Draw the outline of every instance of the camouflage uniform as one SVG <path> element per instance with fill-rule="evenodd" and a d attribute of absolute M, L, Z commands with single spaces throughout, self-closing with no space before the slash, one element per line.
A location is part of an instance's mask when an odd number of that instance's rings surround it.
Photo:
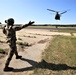
<path fill-rule="evenodd" d="M 9 64 L 11 60 L 13 55 L 15 54 L 16 55 L 16 59 L 18 59 L 22 57 L 18 55 L 16 44 L 17 39 L 16 38 L 16 31 L 20 30 L 34 23 L 35 22 L 31 22 L 31 21 L 27 24 L 24 25 L 20 27 L 17 27 L 13 26 L 14 20 L 11 18 L 6 21 L 8 22 L 5 21 L 7 24 L 8 25 L 3 28 L 3 32 L 6 36 L 7 38 L 7 42 L 9 45 L 10 49 L 7 60 L 6 61 L 4 71 L 13 70 L 13 68 L 8 67 Z M 11 25 L 10 26 L 10 24 L 11 24 Z"/>

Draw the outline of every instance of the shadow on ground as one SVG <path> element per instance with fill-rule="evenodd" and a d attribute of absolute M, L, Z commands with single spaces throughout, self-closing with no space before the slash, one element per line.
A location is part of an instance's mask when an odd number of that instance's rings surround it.
<path fill-rule="evenodd" d="M 19 72 L 28 71 L 32 70 L 36 68 L 47 69 L 55 71 L 68 70 L 68 69 L 75 70 L 76 70 L 76 67 L 71 67 L 65 64 L 57 64 L 49 63 L 44 60 L 43 60 L 40 62 L 39 63 L 35 61 L 23 58 L 21 58 L 21 60 L 27 62 L 33 66 L 29 67 L 17 69 L 14 69 L 13 72 Z"/>

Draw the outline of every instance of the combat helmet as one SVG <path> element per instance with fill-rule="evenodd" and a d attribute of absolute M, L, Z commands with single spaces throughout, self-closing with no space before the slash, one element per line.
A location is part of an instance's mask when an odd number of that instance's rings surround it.
<path fill-rule="evenodd" d="M 12 18 L 8 18 L 10 19 L 5 20 L 5 24 L 6 23 L 9 25 L 13 25 L 14 23 L 14 19 Z"/>

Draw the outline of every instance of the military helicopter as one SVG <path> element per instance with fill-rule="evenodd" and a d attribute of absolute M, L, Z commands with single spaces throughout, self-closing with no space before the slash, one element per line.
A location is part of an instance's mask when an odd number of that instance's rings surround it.
<path fill-rule="evenodd" d="M 67 10 L 63 12 L 59 13 L 59 11 L 52 10 L 50 9 L 46 9 L 53 12 L 56 12 L 55 19 L 56 20 L 60 20 L 61 15 L 67 12 L 69 10 Z"/>

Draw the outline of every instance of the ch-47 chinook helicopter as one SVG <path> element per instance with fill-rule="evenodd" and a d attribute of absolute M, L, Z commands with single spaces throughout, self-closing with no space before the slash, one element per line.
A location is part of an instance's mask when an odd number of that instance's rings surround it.
<path fill-rule="evenodd" d="M 67 10 L 63 12 L 59 13 L 59 11 L 52 10 L 50 9 L 46 9 L 53 12 L 56 12 L 55 19 L 56 20 L 60 20 L 61 15 L 67 12 L 69 10 Z"/>

